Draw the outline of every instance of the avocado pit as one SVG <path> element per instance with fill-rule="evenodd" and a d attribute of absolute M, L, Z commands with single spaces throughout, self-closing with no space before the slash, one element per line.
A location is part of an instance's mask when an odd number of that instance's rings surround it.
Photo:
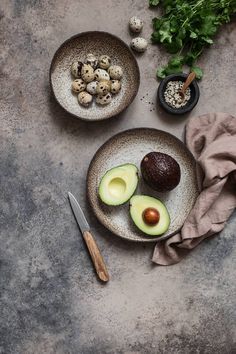
<path fill-rule="evenodd" d="M 142 215 L 143 221 L 148 225 L 152 226 L 157 225 L 160 219 L 160 214 L 158 210 L 154 208 L 147 208 L 143 211 Z"/>

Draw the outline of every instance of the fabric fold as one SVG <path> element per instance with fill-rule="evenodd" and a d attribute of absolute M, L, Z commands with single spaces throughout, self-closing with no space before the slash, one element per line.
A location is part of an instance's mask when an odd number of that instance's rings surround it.
<path fill-rule="evenodd" d="M 177 263 L 184 257 L 203 240 L 208 237 L 220 232 L 224 227 L 228 219 L 235 209 L 236 205 L 236 118 L 226 113 L 211 113 L 205 115 L 191 118 L 187 124 L 185 132 L 186 144 L 189 149 L 192 153 L 197 163 L 197 168 L 196 170 L 198 183 L 201 191 L 180 232 L 166 240 L 158 242 L 155 247 L 152 260 L 155 263 L 162 265 L 169 265 Z"/>

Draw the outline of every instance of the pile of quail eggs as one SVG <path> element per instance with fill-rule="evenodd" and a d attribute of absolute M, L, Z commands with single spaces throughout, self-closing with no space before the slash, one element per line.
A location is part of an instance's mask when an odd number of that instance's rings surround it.
<path fill-rule="evenodd" d="M 142 53 L 147 49 L 148 43 L 146 39 L 142 37 L 135 37 L 137 38 L 133 38 L 130 44 L 131 48 L 136 51 L 140 53 Z M 143 25 L 143 21 L 137 17 L 135 16 L 134 16 L 130 18 L 129 23 L 129 27 L 131 32 L 135 33 L 139 33 L 142 31 Z"/>
<path fill-rule="evenodd" d="M 89 107 L 93 101 L 93 97 L 96 97 L 95 102 L 100 105 L 106 105 L 110 103 L 112 99 L 112 95 L 116 94 L 120 91 L 121 87 L 121 79 L 123 75 L 123 71 L 121 67 L 117 65 L 112 65 L 111 58 L 107 55 L 102 55 L 98 58 L 93 54 L 89 53 L 84 62 L 78 61 L 73 62 L 71 66 L 71 73 L 75 79 L 72 83 L 72 91 L 78 95 L 78 103 L 85 107 Z"/>

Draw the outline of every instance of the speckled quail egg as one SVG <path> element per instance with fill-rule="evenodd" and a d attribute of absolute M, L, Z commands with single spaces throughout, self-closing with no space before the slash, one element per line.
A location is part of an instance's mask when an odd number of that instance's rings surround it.
<path fill-rule="evenodd" d="M 112 99 L 112 97 L 111 93 L 107 93 L 106 95 L 98 95 L 96 98 L 96 103 L 102 105 L 106 105 L 110 103 Z"/>
<path fill-rule="evenodd" d="M 104 69 L 108 69 L 111 64 L 111 58 L 107 55 L 101 55 L 99 58 L 99 64 L 98 64 L 100 68 Z"/>
<path fill-rule="evenodd" d="M 91 67 L 95 70 L 97 68 L 98 64 L 98 60 L 94 54 L 90 53 L 88 54 L 87 55 L 87 56 L 85 60 L 85 63 L 91 65 Z"/>
<path fill-rule="evenodd" d="M 83 64 L 81 61 L 76 61 L 72 63 L 71 67 L 71 71 L 72 75 L 76 78 L 80 78 L 81 76 L 81 71 Z"/>
<path fill-rule="evenodd" d="M 129 23 L 129 27 L 132 32 L 137 33 L 141 32 L 141 31 L 143 27 L 143 21 L 137 17 L 135 16 L 134 16 L 130 18 Z"/>
<path fill-rule="evenodd" d="M 99 81 L 104 80 L 108 80 L 109 82 L 110 78 L 110 77 L 107 71 L 103 69 L 102 69 L 98 68 L 100 69 L 96 69 L 94 73 L 95 75 L 95 80 Z"/>
<path fill-rule="evenodd" d="M 92 95 L 95 95 L 97 93 L 96 90 L 98 83 L 98 81 L 93 81 L 89 83 L 88 82 L 86 89 L 86 91 Z"/>
<path fill-rule="evenodd" d="M 121 88 L 121 82 L 118 80 L 111 80 L 111 88 L 110 90 L 112 94 L 115 94 L 119 92 Z"/>
<path fill-rule="evenodd" d="M 86 83 L 81 79 L 77 79 L 73 81 L 72 84 L 72 91 L 76 93 L 78 93 L 85 90 L 86 88 Z"/>
<path fill-rule="evenodd" d="M 130 45 L 132 49 L 138 52 L 144 52 L 147 48 L 148 44 L 147 40 L 141 37 L 137 37 L 132 40 Z"/>
<path fill-rule="evenodd" d="M 123 71 L 121 67 L 117 65 L 113 65 L 108 68 L 108 73 L 112 79 L 116 80 L 120 80 L 121 79 L 123 75 Z"/>
<path fill-rule="evenodd" d="M 83 64 L 81 71 L 81 75 L 82 79 L 87 83 L 90 82 L 94 80 L 94 69 L 90 66 L 92 65 L 87 64 Z"/>
<path fill-rule="evenodd" d="M 106 95 L 109 91 L 110 93 L 111 85 L 110 81 L 105 80 L 101 80 L 98 84 L 96 90 L 97 94 L 101 96 L 102 95 Z"/>
<path fill-rule="evenodd" d="M 78 101 L 82 106 L 87 107 L 91 104 L 93 97 L 87 92 L 83 91 L 78 94 Z"/>

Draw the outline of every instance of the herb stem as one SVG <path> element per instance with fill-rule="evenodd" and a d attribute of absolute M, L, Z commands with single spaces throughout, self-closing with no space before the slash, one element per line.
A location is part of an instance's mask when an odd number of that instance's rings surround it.
<path fill-rule="evenodd" d="M 192 67 L 203 51 L 205 47 L 212 43 L 215 34 L 221 25 L 230 21 L 232 15 L 236 13 L 236 0 L 158 0 L 149 0 L 150 4 L 154 6 L 160 4 L 163 9 L 163 15 L 157 20 L 153 22 L 154 33 L 153 34 L 153 43 L 161 43 L 170 53 L 174 53 L 166 66 L 158 70 L 158 75 L 162 78 L 174 72 L 179 72 L 183 70 L 183 63 L 187 63 Z M 201 69 L 194 66 L 194 69 L 197 73 L 198 79 L 202 74 Z"/>

